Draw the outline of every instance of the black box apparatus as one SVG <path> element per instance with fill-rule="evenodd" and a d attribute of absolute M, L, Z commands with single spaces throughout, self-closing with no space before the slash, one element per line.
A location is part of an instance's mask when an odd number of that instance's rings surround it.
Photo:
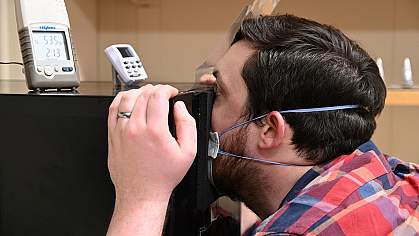
<path fill-rule="evenodd" d="M 115 194 L 107 166 L 107 124 L 108 108 L 114 97 L 111 83 L 83 83 L 78 92 L 54 93 L 27 93 L 24 82 L 0 82 L 0 106 L 4 111 L 0 117 L 1 143 L 0 168 L 0 235 L 105 235 L 113 212 Z M 211 220 L 209 206 L 216 198 L 207 177 L 208 171 L 208 142 L 213 94 L 212 88 L 205 87 L 188 90 L 189 84 L 172 84 L 183 92 L 171 100 L 172 105 L 176 100 L 183 100 L 196 121 L 198 133 L 197 157 L 183 180 L 174 191 L 170 201 L 163 235 L 199 235 L 199 230 L 207 226 Z M 174 135 L 173 117 L 169 121 L 169 126 Z M 9 88 L 5 92 L 1 88 Z"/>

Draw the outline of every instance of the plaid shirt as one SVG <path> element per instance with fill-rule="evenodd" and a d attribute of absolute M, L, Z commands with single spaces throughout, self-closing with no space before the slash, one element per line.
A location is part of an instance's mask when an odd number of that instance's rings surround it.
<path fill-rule="evenodd" d="M 366 235 L 370 236 L 377 235 L 419 235 L 419 165 L 406 163 L 395 158 L 382 155 L 371 141 L 359 147 L 353 154 L 341 156 L 331 162 L 321 166 L 314 167 L 301 178 L 287 195 L 278 211 L 263 221 L 255 230 L 253 234 L 257 236 L 268 235 Z"/>

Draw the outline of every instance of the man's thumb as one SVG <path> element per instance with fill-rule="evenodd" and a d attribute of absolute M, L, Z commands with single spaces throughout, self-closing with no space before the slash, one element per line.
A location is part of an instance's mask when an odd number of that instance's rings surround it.
<path fill-rule="evenodd" d="M 177 101 L 174 107 L 174 118 L 176 127 L 176 131 L 177 141 L 179 145 L 182 152 L 186 154 L 190 155 L 194 157 L 196 155 L 197 143 L 197 133 L 195 120 L 189 113 L 183 101 Z"/>

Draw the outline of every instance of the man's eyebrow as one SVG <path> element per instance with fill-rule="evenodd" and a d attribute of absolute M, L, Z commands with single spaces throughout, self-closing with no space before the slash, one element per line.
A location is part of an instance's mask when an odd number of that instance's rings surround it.
<path fill-rule="evenodd" d="M 222 92 L 226 93 L 227 91 L 226 86 L 222 78 L 222 76 L 219 70 L 215 70 L 213 73 L 214 77 L 215 75 L 217 85 L 218 85 Z"/>

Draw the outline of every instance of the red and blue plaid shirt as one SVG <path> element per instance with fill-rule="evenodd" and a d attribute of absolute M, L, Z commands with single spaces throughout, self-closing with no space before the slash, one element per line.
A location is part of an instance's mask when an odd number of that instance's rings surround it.
<path fill-rule="evenodd" d="M 312 168 L 299 180 L 285 198 L 278 211 L 263 221 L 255 230 L 253 234 L 257 236 L 268 235 L 366 235 L 370 236 L 377 235 L 419 235 L 419 165 L 403 162 L 393 157 L 389 157 L 380 153 L 372 142 L 368 142 L 351 154 L 342 156 L 325 165 Z"/>

